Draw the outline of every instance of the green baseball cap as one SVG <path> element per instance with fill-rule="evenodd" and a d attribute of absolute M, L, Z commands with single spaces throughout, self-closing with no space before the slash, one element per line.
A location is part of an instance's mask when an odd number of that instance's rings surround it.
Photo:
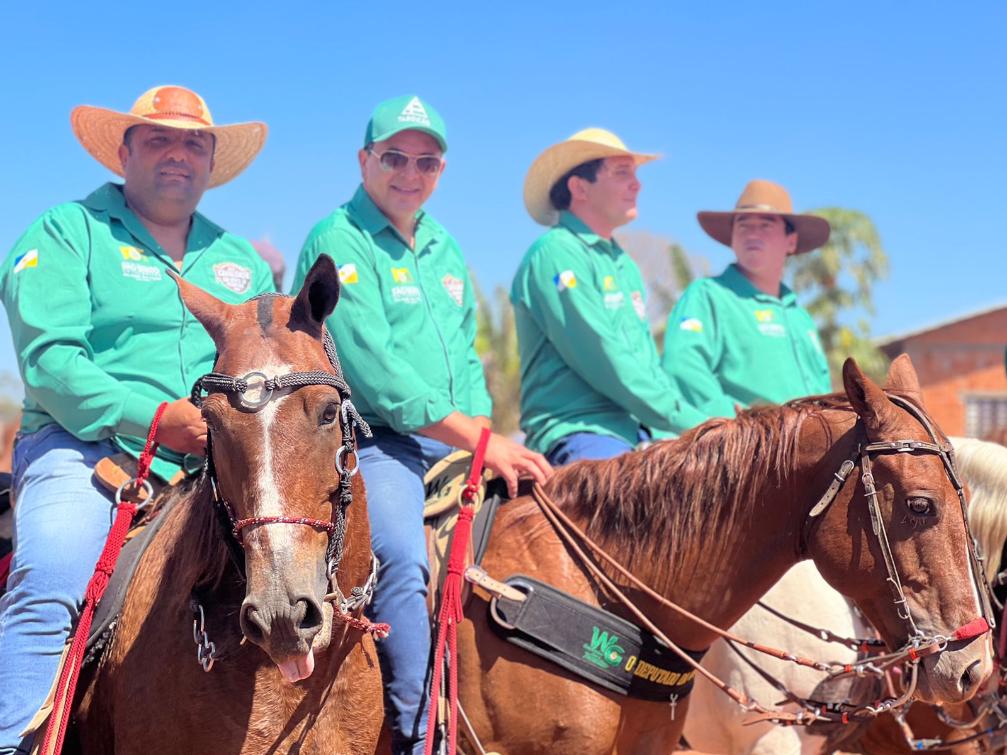
<path fill-rule="evenodd" d="M 444 121 L 437 111 L 430 105 L 414 95 L 406 95 L 381 102 L 374 110 L 366 128 L 364 146 L 387 139 L 397 133 L 407 130 L 417 130 L 428 134 L 436 139 L 443 151 L 447 152 L 446 131 Z"/>

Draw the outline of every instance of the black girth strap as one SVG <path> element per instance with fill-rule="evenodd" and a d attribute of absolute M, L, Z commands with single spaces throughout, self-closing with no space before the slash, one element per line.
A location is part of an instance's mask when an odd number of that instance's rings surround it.
<path fill-rule="evenodd" d="M 498 633 L 510 642 L 613 692 L 640 699 L 676 703 L 692 691 L 695 671 L 650 633 L 611 613 L 583 602 L 547 584 L 529 577 L 516 575 L 505 582 L 527 596 L 522 602 L 495 596 L 490 605 L 491 624 Z M 686 651 L 698 663 L 706 651 Z"/>

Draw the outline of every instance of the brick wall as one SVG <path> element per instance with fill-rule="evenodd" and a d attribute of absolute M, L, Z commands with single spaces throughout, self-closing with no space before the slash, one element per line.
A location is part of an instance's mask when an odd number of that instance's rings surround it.
<path fill-rule="evenodd" d="M 1007 396 L 1007 378 L 1004 363 L 1007 340 L 1007 306 L 936 327 L 887 342 L 880 347 L 891 359 L 904 352 L 910 356 L 919 376 L 926 405 L 930 413 L 947 434 L 965 434 L 965 397 L 972 394 Z"/>

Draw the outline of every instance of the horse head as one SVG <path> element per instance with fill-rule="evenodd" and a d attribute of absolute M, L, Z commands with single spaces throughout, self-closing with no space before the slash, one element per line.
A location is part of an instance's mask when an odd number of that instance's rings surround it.
<path fill-rule="evenodd" d="M 858 472 L 858 485 L 849 485 L 822 513 L 808 536 L 808 549 L 826 580 L 856 601 L 893 650 L 915 648 L 923 658 L 919 662 L 917 696 L 928 702 L 956 702 L 971 698 L 994 669 L 989 629 L 992 618 L 984 583 L 965 516 L 964 494 L 955 472 L 947 438 L 936 429 L 925 413 L 917 377 L 908 357 L 902 356 L 894 361 L 883 389 L 866 377 L 852 359 L 842 369 L 846 394 L 859 419 L 855 427 L 842 426 L 856 440 L 857 450 L 846 466 L 845 475 Z M 834 453 L 825 462 L 830 466 L 838 460 Z"/>
<path fill-rule="evenodd" d="M 288 682 L 309 677 L 314 667 L 314 653 L 326 648 L 331 638 L 332 606 L 324 599 L 342 553 L 353 464 L 351 403 L 334 354 L 326 354 L 324 322 L 339 301 L 339 278 L 332 260 L 324 255 L 313 265 L 296 297 L 264 296 L 239 305 L 228 304 L 176 277 L 184 303 L 211 335 L 219 353 L 213 372 L 202 378 L 193 394 L 199 400 L 203 390 L 202 413 L 209 429 L 208 469 L 218 503 L 224 506 L 243 554 L 246 590 L 239 616 L 243 635 L 267 653 Z M 353 508 L 353 536 L 366 532 L 366 514 L 362 501 Z"/>

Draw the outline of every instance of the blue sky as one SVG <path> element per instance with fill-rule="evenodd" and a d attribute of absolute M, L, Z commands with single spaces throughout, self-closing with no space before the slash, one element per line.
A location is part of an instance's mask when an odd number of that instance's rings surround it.
<path fill-rule="evenodd" d="M 251 238 L 269 237 L 293 263 L 310 226 L 350 196 L 359 180 L 355 158 L 370 109 L 383 98 L 417 92 L 437 106 L 449 125 L 448 168 L 428 208 L 456 237 L 484 288 L 508 284 L 521 256 L 539 230 L 522 209 L 521 188 L 527 166 L 543 148 L 588 125 L 616 130 L 632 148 L 663 153 L 666 159 L 643 168 L 639 219 L 632 227 L 673 238 L 720 270 L 731 254 L 703 234 L 694 220 L 698 209 L 728 209 L 750 177 L 773 178 L 789 188 L 798 208 L 832 205 L 859 209 L 873 217 L 891 260 L 891 277 L 878 287 L 873 332 L 879 336 L 903 331 L 1006 300 L 1004 235 L 1007 162 L 1007 3 L 870 2 L 704 3 L 659 2 L 359 3 L 290 2 L 281 13 L 274 3 L 64 4 L 42 11 L 26 3 L 2 4 L 0 143 L 4 145 L 0 247 L 6 252 L 35 217 L 54 203 L 81 198 L 110 176 L 79 147 L 68 126 L 69 109 L 82 102 L 126 110 L 140 93 L 156 83 L 179 83 L 201 92 L 219 123 L 261 118 L 272 128 L 264 152 L 243 176 L 205 196 L 200 210 L 228 229 Z M 0 371 L 16 367 L 6 328 L 0 335 Z"/>

